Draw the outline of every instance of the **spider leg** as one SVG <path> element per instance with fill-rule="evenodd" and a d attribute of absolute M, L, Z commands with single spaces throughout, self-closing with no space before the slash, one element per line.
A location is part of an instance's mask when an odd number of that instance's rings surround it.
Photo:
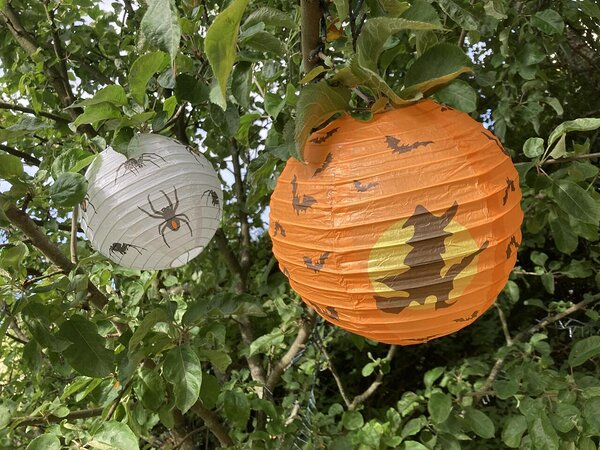
<path fill-rule="evenodd" d="M 173 186 L 175 198 L 175 205 L 173 209 L 175 213 L 179 205 L 179 201 L 177 191 L 177 189 Z"/>
<path fill-rule="evenodd" d="M 172 203 L 168 196 L 167 195 L 163 190 L 160 190 L 160 191 L 164 196 L 166 198 L 170 208 L 174 210 L 176 208 L 174 208 Z"/>
<path fill-rule="evenodd" d="M 153 218 L 163 219 L 163 217 L 162 215 L 158 215 L 152 214 L 148 212 L 142 208 L 138 206 L 138 210 L 139 209 L 143 212 L 149 216 Z"/>
<path fill-rule="evenodd" d="M 165 244 L 170 248 L 170 246 L 167 241 L 166 238 L 165 233 L 167 226 L 167 222 L 165 221 L 158 227 L 159 229 L 159 235 L 160 233 L 162 237 Z"/>
<path fill-rule="evenodd" d="M 148 155 L 148 160 L 151 160 L 153 158 L 160 158 L 163 162 L 167 162 L 166 161 L 163 157 L 156 153 L 146 153 L 143 155 Z"/>
<path fill-rule="evenodd" d="M 127 161 L 123 163 L 117 168 L 117 169 L 115 177 L 115 179 L 114 183 L 116 184 L 117 182 L 118 176 L 119 178 L 119 173 L 121 169 L 127 162 Z"/>
<path fill-rule="evenodd" d="M 190 222 L 188 217 L 184 214 L 179 214 L 173 217 L 181 219 L 179 220 L 186 224 L 190 232 L 190 235 L 193 236 L 193 233 L 189 222 Z"/>
<path fill-rule="evenodd" d="M 148 198 L 148 202 L 151 208 L 154 213 L 159 215 L 161 219 L 162 217 L 163 219 L 161 212 L 156 210 L 153 205 L 150 199 L 150 195 L 148 193 L 147 200 Z"/>
<path fill-rule="evenodd" d="M 142 248 L 142 249 L 144 248 L 137 246 L 133 245 L 129 245 L 133 248 L 141 255 L 141 251 L 138 249 Z"/>

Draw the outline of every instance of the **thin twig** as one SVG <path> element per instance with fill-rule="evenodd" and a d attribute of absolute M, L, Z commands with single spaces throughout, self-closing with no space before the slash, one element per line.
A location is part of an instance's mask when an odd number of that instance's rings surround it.
<path fill-rule="evenodd" d="M 328 367 L 332 375 L 344 402 L 349 409 L 351 402 L 347 394 L 341 378 L 338 374 L 333 363 L 332 359 L 326 349 L 320 338 L 321 337 L 317 337 L 317 345 L 324 356 L 328 364 Z"/>
<path fill-rule="evenodd" d="M 43 416 L 37 416 L 19 417 L 15 418 L 11 425 L 11 428 L 15 427 L 30 426 L 38 426 L 53 423 L 58 423 L 64 420 L 70 421 L 72 420 L 88 418 L 100 416 L 105 408 L 92 408 L 82 410 L 74 411 L 63 417 L 58 417 L 53 415 Z"/>
<path fill-rule="evenodd" d="M 58 275 L 68 273 L 63 270 L 59 270 L 51 273 L 32 278 L 28 279 L 25 280 L 22 285 L 22 288 L 25 289 L 30 285 L 39 281 Z"/>
<path fill-rule="evenodd" d="M 377 375 L 375 380 L 371 384 L 364 392 L 354 397 L 349 406 L 348 405 L 348 410 L 353 410 L 373 395 L 383 382 L 383 378 L 384 374 L 380 371 Z M 391 362 L 397 350 L 397 345 L 391 345 L 386 356 L 384 360 Z"/>
<path fill-rule="evenodd" d="M 556 159 L 549 159 L 543 162 L 542 165 L 553 164 L 558 164 L 565 163 L 578 160 L 583 160 L 596 158 L 600 158 L 600 152 L 596 152 L 598 153 L 593 153 L 562 158 Z"/>
<path fill-rule="evenodd" d="M 512 343 L 506 347 L 512 347 L 515 343 L 532 334 L 533 334 L 552 323 L 556 322 L 570 315 L 599 300 L 600 300 L 600 294 L 597 294 L 572 306 L 564 311 L 553 316 L 548 317 L 530 328 L 519 333 L 512 338 Z M 488 376 L 480 389 L 473 394 L 477 401 L 485 395 L 484 393 L 490 391 L 492 385 L 499 374 L 504 364 L 507 355 L 497 358 Z"/>
<path fill-rule="evenodd" d="M 0 144 L 0 149 L 11 155 L 16 156 L 23 159 L 28 164 L 40 167 L 42 161 L 26 153 L 20 151 L 12 147 L 8 146 L 4 144 Z"/>
<path fill-rule="evenodd" d="M 494 305 L 498 313 L 499 318 L 505 338 L 506 342 L 508 346 L 512 345 L 512 340 L 508 327 L 507 321 L 504 313 L 500 306 L 496 303 L 494 303 Z"/>
<path fill-rule="evenodd" d="M 34 115 L 36 116 L 48 118 L 58 122 L 69 123 L 69 119 L 63 117 L 56 114 L 42 111 L 35 111 L 34 109 L 18 105 L 5 102 L 0 102 L 0 109 L 16 111 L 22 112 Z"/>
<path fill-rule="evenodd" d="M 73 209 L 72 214 L 71 225 L 70 248 L 70 254 L 71 262 L 76 265 L 78 263 L 77 246 L 78 219 L 79 211 L 79 207 L 77 204 Z"/>
<path fill-rule="evenodd" d="M 9 338 L 15 341 L 24 345 L 28 344 L 28 341 L 18 337 L 19 336 L 14 335 L 7 331 L 5 335 Z"/>
<path fill-rule="evenodd" d="M 111 405 L 110 409 L 108 411 L 106 416 L 105 421 L 110 421 L 117 409 L 120 404 L 123 397 L 126 392 L 131 384 L 131 381 L 130 381 L 124 385 L 118 395 L 115 399 Z"/>
<path fill-rule="evenodd" d="M 191 431 L 184 436 L 179 443 L 172 448 L 172 450 L 177 450 L 181 448 L 186 442 L 187 440 L 195 434 L 205 429 L 209 429 L 208 428 L 203 426 Z"/>
<path fill-rule="evenodd" d="M 227 430 L 219 420 L 217 416 L 211 411 L 202 406 L 200 402 L 198 402 L 192 406 L 191 411 L 202 419 L 207 427 L 211 432 L 219 441 L 220 445 L 226 447 L 232 447 L 235 445 Z"/>

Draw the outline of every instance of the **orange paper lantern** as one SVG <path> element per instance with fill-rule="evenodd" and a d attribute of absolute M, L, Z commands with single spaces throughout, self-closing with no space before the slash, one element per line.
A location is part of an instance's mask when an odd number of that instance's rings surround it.
<path fill-rule="evenodd" d="M 381 342 L 408 345 L 424 342 L 456 331 L 471 323 L 489 308 L 506 283 L 516 259 L 517 248 L 521 240 L 520 225 L 522 221 L 518 175 L 511 160 L 495 136 L 466 114 L 426 100 L 410 106 L 378 114 L 369 122 L 360 122 L 348 116 L 338 119 L 311 136 L 304 151 L 307 161 L 321 159 L 321 163 L 303 163 L 290 158 L 271 197 L 270 230 L 274 253 L 294 290 L 325 319 L 352 332 Z"/>

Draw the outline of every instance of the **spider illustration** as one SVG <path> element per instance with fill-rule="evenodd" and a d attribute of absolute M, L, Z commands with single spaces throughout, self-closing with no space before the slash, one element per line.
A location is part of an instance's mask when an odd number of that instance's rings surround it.
<path fill-rule="evenodd" d="M 132 248 L 138 252 L 141 256 L 141 250 L 147 250 L 144 248 L 133 244 L 114 242 L 109 248 L 109 253 L 112 257 L 116 253 L 120 253 L 122 257 L 127 253 L 130 248 Z"/>
<path fill-rule="evenodd" d="M 84 198 L 80 203 L 80 207 L 82 211 L 87 213 L 88 207 L 91 207 L 94 211 L 94 213 L 96 213 L 96 209 L 94 205 L 91 202 L 88 195 L 86 194 Z"/>
<path fill-rule="evenodd" d="M 143 153 L 137 158 L 129 158 L 118 167 L 115 176 L 115 185 L 117 182 L 121 169 L 123 169 L 123 175 L 128 172 L 136 175 L 139 173 L 139 169 L 143 167 L 149 162 L 157 167 L 161 167 L 154 160 L 159 159 L 166 163 L 166 160 L 161 156 L 155 153 Z"/>
<path fill-rule="evenodd" d="M 207 205 L 210 200 L 212 206 L 217 206 L 215 207 L 220 208 L 220 202 L 217 193 L 213 190 L 209 189 L 209 190 L 204 191 L 200 198 L 203 198 L 206 194 L 207 198 Z"/>
<path fill-rule="evenodd" d="M 174 191 L 175 205 L 171 200 L 167 194 L 162 190 L 160 191 L 168 202 L 168 206 L 164 207 L 159 210 L 155 209 L 150 199 L 150 195 L 147 197 L 149 205 L 153 213 L 151 213 L 138 206 L 141 211 L 153 218 L 162 219 L 163 221 L 158 227 L 159 234 L 161 235 L 166 245 L 170 248 L 165 235 L 167 228 L 173 231 L 180 231 L 182 221 L 188 228 L 192 237 L 193 233 L 190 224 L 190 220 L 186 214 L 177 214 L 179 203 L 176 187 L 173 187 Z"/>
<path fill-rule="evenodd" d="M 200 157 L 201 154 L 199 150 L 196 148 L 190 145 L 187 145 L 186 148 L 188 151 L 201 166 L 204 167 L 204 165 L 199 157 Z"/>

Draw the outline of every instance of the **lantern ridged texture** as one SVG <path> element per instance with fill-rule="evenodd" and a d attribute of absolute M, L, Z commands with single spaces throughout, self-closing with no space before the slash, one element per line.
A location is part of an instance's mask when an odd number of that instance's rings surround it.
<path fill-rule="evenodd" d="M 81 226 L 94 249 L 124 267 L 140 269 L 162 269 L 182 266 L 198 255 L 210 241 L 219 225 L 221 216 L 222 192 L 218 176 L 209 161 L 195 149 L 164 136 L 153 134 L 138 134 L 129 146 L 133 150 L 128 158 L 110 148 L 101 152 L 88 169 L 86 175 L 89 185 L 86 197 L 80 206 L 82 218 Z"/>
<path fill-rule="evenodd" d="M 510 158 L 494 135 L 466 114 L 425 99 L 413 105 L 377 114 L 367 123 L 346 116 L 335 120 L 311 136 L 305 148 L 305 159 L 312 162 L 321 155 L 319 163 L 303 163 L 290 158 L 279 178 L 270 203 L 270 232 L 274 253 L 291 286 L 307 304 L 328 321 L 349 331 L 385 343 L 407 345 L 417 344 L 452 333 L 470 324 L 488 309 L 504 286 L 515 263 L 521 238 L 520 227 L 523 217 L 518 175 Z"/>

